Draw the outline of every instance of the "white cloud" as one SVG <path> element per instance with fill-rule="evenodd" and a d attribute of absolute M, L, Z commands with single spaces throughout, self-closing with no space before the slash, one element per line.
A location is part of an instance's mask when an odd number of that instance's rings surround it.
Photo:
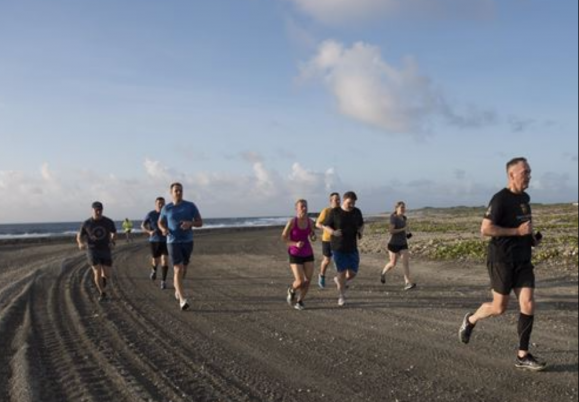
<path fill-rule="evenodd" d="M 303 167 L 299 163 L 295 163 L 292 167 L 292 171 L 289 177 L 290 182 L 295 183 L 301 186 L 310 187 L 319 187 L 320 184 L 323 183 L 323 175 L 309 171 Z"/>
<path fill-rule="evenodd" d="M 279 181 L 275 179 L 275 174 L 271 173 L 265 166 L 263 162 L 255 162 L 253 165 L 253 170 L 256 178 L 254 191 L 256 191 L 257 195 L 267 198 L 272 198 L 279 194 L 279 189 L 277 185 Z"/>
<path fill-rule="evenodd" d="M 340 179 L 336 172 L 332 167 L 324 172 L 315 172 L 307 169 L 297 162 L 292 166 L 292 170 L 288 178 L 289 179 L 290 191 L 295 197 L 307 197 L 311 195 L 317 196 L 323 188 L 325 193 L 333 192 L 338 187 L 343 186 Z"/>
<path fill-rule="evenodd" d="M 431 18 L 444 19 L 452 18 L 471 19 L 478 19 L 489 18 L 495 14 L 496 4 L 495 0 L 290 0 L 304 13 L 322 23 L 332 25 L 353 23 L 397 17 Z"/>
<path fill-rule="evenodd" d="M 147 174 L 151 179 L 158 180 L 163 180 L 167 182 L 171 180 L 171 178 L 175 176 L 173 172 L 172 174 L 169 169 L 161 164 L 159 161 L 154 161 L 149 159 L 145 159 L 144 166 Z"/>
<path fill-rule="evenodd" d="M 334 168 L 329 168 L 325 173 L 324 182 L 325 180 L 325 187 L 327 192 L 335 192 L 337 188 L 342 186 L 342 182 L 339 176 Z"/>
<path fill-rule="evenodd" d="M 479 127 L 497 123 L 497 116 L 492 112 L 479 110 L 475 107 L 470 107 L 461 112 L 450 105 L 440 90 L 436 88 L 430 78 L 422 74 L 416 61 L 410 57 L 405 60 L 403 66 L 397 67 L 387 62 L 383 57 L 379 48 L 362 42 L 357 43 L 349 48 L 336 41 L 328 40 L 321 44 L 316 55 L 309 61 L 301 65 L 300 81 L 305 81 L 318 78 L 322 80 L 336 101 L 339 111 L 344 115 L 390 133 L 405 134 L 422 134 L 428 132 L 433 121 L 437 119 L 442 120 L 448 124 L 462 128 Z"/>
<path fill-rule="evenodd" d="M 42 165 L 41 170 L 41 175 L 44 180 L 48 182 L 52 181 L 53 179 L 53 175 L 49 168 L 49 165 L 46 163 Z"/>

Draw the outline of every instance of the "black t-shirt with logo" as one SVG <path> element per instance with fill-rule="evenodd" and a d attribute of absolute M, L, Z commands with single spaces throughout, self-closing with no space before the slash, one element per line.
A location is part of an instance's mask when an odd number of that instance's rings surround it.
<path fill-rule="evenodd" d="M 89 249 L 104 250 L 110 250 L 111 233 L 118 233 L 115 224 L 112 220 L 106 217 L 102 217 L 101 219 L 97 220 L 90 218 L 82 224 L 80 231 L 81 235 L 87 242 Z"/>
<path fill-rule="evenodd" d="M 358 208 L 354 208 L 351 212 L 347 212 L 340 207 L 334 209 L 329 213 L 324 225 L 330 227 L 335 230 L 342 230 L 342 237 L 337 237 L 333 236 L 331 242 L 332 250 L 345 253 L 352 253 L 358 250 L 358 234 L 364 225 L 364 221 L 362 213 Z"/>
<path fill-rule="evenodd" d="M 530 197 L 527 193 L 515 194 L 505 188 L 494 196 L 490 204 L 487 212 L 485 218 L 491 220 L 493 224 L 499 227 L 512 229 L 517 228 L 523 224 L 532 220 L 532 212 L 530 202 Z M 526 262 L 532 260 L 533 237 L 531 235 L 522 237 L 493 237 L 490 243 L 488 258 L 489 262 Z"/>

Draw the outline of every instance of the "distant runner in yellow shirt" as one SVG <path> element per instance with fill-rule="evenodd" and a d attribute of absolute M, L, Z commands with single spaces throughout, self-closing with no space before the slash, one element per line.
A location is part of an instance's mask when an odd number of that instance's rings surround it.
<path fill-rule="evenodd" d="M 323 251 L 323 259 L 318 280 L 318 284 L 321 289 L 325 289 L 326 285 L 326 273 L 329 266 L 331 264 L 333 255 L 331 245 L 331 234 L 324 230 L 323 224 L 327 218 L 332 209 L 339 208 L 341 204 L 340 193 L 332 193 L 330 196 L 330 207 L 323 210 L 317 220 L 316 225 L 317 228 L 323 231 L 322 243 Z"/>
<path fill-rule="evenodd" d="M 123 221 L 122 226 L 123 231 L 125 234 L 127 242 L 132 242 L 132 238 L 131 236 L 133 229 L 133 224 L 131 220 L 128 219 L 130 218 L 127 218 Z"/>

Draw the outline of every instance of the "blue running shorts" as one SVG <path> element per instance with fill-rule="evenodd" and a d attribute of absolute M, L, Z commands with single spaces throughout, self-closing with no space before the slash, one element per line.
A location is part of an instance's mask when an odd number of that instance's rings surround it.
<path fill-rule="evenodd" d="M 191 260 L 191 257 L 193 253 L 194 245 L 191 241 L 190 243 L 171 243 L 167 244 L 168 249 L 170 257 L 172 261 L 173 265 L 179 265 L 188 266 Z"/>
<path fill-rule="evenodd" d="M 334 261 L 338 272 L 341 273 L 348 271 L 353 271 L 354 273 L 358 273 L 360 265 L 360 255 L 358 251 L 347 253 L 337 251 L 333 251 L 334 257 Z"/>

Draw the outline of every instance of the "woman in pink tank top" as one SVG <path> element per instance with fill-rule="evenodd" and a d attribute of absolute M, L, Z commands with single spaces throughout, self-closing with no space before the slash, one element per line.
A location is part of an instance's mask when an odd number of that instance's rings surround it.
<path fill-rule="evenodd" d="M 282 236 L 284 241 L 287 243 L 291 269 L 294 275 L 294 283 L 289 287 L 287 297 L 288 304 L 295 309 L 300 311 L 305 309 L 304 301 L 309 289 L 314 272 L 314 252 L 311 242 L 316 242 L 315 226 L 314 222 L 308 217 L 308 203 L 304 200 L 299 200 L 296 204 L 296 217 L 290 220 L 286 226 Z"/>

